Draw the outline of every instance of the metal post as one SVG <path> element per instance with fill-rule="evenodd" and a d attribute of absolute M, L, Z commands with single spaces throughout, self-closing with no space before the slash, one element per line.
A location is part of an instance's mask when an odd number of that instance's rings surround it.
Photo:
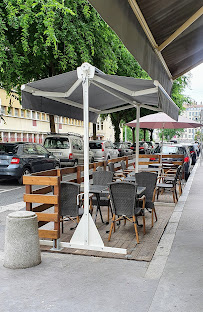
<path fill-rule="evenodd" d="M 139 135 L 140 123 L 139 118 L 140 120 L 140 105 L 137 105 L 136 110 L 137 108 L 136 120 L 137 118 L 136 129 L 136 154 L 135 169 L 135 173 L 138 173 L 139 159 Z"/>
<path fill-rule="evenodd" d="M 201 125 L 200 132 L 200 165 L 201 163 L 203 158 L 202 149 L 202 127 Z M 202 125 L 203 119 L 203 109 L 201 109 L 200 116 L 200 122 Z"/>
<path fill-rule="evenodd" d="M 86 76 L 83 80 L 83 103 L 84 107 L 83 111 L 84 127 L 84 215 L 86 220 L 85 229 L 84 227 L 85 234 L 84 232 L 85 238 L 85 244 L 88 245 L 88 239 L 89 241 L 88 234 L 88 230 L 89 226 L 88 224 L 89 204 L 89 147 L 88 149 L 89 143 L 89 98 L 88 94 L 89 88 L 89 82 L 88 75 L 86 75 Z"/>
<path fill-rule="evenodd" d="M 125 126 L 125 142 L 127 142 L 127 126 Z"/>

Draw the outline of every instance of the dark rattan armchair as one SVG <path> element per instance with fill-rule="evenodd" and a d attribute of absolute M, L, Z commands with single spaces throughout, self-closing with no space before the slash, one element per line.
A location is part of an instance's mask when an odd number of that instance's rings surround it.
<path fill-rule="evenodd" d="M 113 180 L 113 173 L 109 171 L 94 171 L 92 177 L 93 175 L 93 185 L 100 185 L 105 186 L 107 187 L 109 183 L 111 183 Z M 111 209 L 109 195 L 104 194 L 101 196 L 100 194 L 99 201 L 100 206 L 107 206 L 108 208 L 108 221 L 107 221 L 109 224 L 109 210 Z M 96 205 L 98 204 L 98 200 L 94 194 L 91 198 L 91 206 Z"/>
<path fill-rule="evenodd" d="M 160 190 L 168 190 L 172 192 L 173 194 L 173 200 L 175 204 L 178 200 L 177 192 L 176 188 L 178 179 L 180 175 L 181 170 L 181 166 L 179 166 L 176 171 L 175 175 L 173 176 L 171 176 L 168 174 L 163 175 L 159 177 L 159 183 L 157 183 L 157 201 L 159 196 Z"/>
<path fill-rule="evenodd" d="M 115 169 L 114 164 L 115 163 L 112 162 L 108 163 L 108 165 L 109 171 L 113 173 L 113 180 L 115 181 L 120 180 L 120 181 L 124 179 L 126 176 L 123 172 L 117 172 Z"/>
<path fill-rule="evenodd" d="M 153 217 L 155 216 L 156 222 L 157 220 L 157 216 L 154 204 L 155 197 L 156 191 L 157 175 L 156 173 L 146 172 L 141 172 L 135 174 L 136 183 L 140 186 L 146 187 L 145 193 L 146 199 L 146 201 L 145 206 L 147 210 L 151 212 L 152 216 L 152 226 L 154 225 L 154 221 Z"/>
<path fill-rule="evenodd" d="M 126 164 L 124 160 L 122 160 L 121 163 L 121 167 L 123 172 L 126 176 L 130 173 L 135 172 L 135 169 L 130 169 L 126 167 Z"/>
<path fill-rule="evenodd" d="M 68 182 L 61 182 L 60 203 L 60 213 L 62 225 L 62 234 L 63 232 L 63 222 L 66 221 L 70 220 L 75 221 L 77 225 L 79 221 L 79 217 L 82 213 L 80 206 L 79 193 L 80 195 L 80 185 L 76 183 Z"/>
<path fill-rule="evenodd" d="M 142 198 L 143 204 L 140 208 L 137 197 L 137 188 L 134 183 L 122 182 L 115 182 L 110 184 L 109 185 L 110 197 L 113 210 L 113 217 L 108 239 L 110 241 L 112 230 L 115 232 L 115 223 L 123 219 L 125 224 L 127 220 L 133 223 L 135 231 L 137 243 L 139 243 L 139 238 L 137 228 L 137 217 L 142 215 L 143 221 L 143 231 L 145 235 L 145 216 L 144 212 L 145 206 L 145 197 L 143 194 Z"/>

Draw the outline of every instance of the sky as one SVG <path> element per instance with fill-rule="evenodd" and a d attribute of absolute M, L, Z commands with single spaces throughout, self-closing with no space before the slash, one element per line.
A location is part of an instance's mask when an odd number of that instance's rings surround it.
<path fill-rule="evenodd" d="M 190 97 L 198 103 L 196 104 L 201 104 L 201 101 L 203 106 L 203 63 L 201 64 L 193 69 L 189 72 L 191 75 L 191 82 L 189 88 L 186 88 L 184 92 L 184 94 Z"/>

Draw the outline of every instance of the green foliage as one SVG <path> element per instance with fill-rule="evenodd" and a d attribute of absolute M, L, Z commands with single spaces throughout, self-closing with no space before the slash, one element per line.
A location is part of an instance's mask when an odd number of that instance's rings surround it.
<path fill-rule="evenodd" d="M 163 129 L 165 130 L 160 130 L 159 135 L 160 139 L 162 139 L 162 133 L 163 131 L 163 136 L 164 140 L 168 141 L 169 140 L 173 138 L 175 135 L 177 139 L 178 137 L 182 136 L 181 135 L 184 131 L 184 129 Z"/>
<path fill-rule="evenodd" d="M 114 74 L 133 77 L 137 78 L 150 79 L 146 72 L 144 71 L 111 29 L 100 17 L 87 0 L 2 0 L 0 3 L 0 79 L 1 85 L 9 94 L 13 88 L 16 88 L 20 96 L 20 86 L 25 83 L 58 74 L 75 69 L 84 62 L 89 62 L 108 74 Z M 119 141 L 120 125 L 137 118 L 136 117 L 136 109 L 133 108 L 129 110 L 111 114 L 111 118 L 115 131 L 115 139 Z M 174 82 L 172 94 L 173 99 L 180 108 L 185 97 L 181 94 L 187 83 L 187 78 L 184 76 Z M 142 108 L 141 111 L 141 117 L 152 112 Z"/>
<path fill-rule="evenodd" d="M 125 127 L 127 130 L 127 141 L 129 141 L 133 143 L 133 140 L 132 131 L 129 127 L 125 126 L 123 128 L 123 141 L 125 141 Z M 144 130 L 142 129 L 140 129 L 139 134 L 139 141 L 140 141 L 144 140 Z M 146 131 L 146 141 L 150 141 L 150 136 L 148 131 Z"/>

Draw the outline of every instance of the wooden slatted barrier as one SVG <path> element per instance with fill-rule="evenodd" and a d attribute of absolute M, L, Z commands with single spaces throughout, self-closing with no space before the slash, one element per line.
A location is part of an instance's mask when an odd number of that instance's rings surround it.
<path fill-rule="evenodd" d="M 26 203 L 26 209 L 33 211 L 36 213 L 38 219 L 39 237 L 42 238 L 48 238 L 54 240 L 60 239 L 60 215 L 59 211 L 60 183 L 61 178 L 59 174 L 58 170 L 54 170 L 50 171 L 46 171 L 36 174 L 29 176 L 23 176 L 23 182 L 26 186 L 26 192 L 24 195 L 24 200 Z M 41 229 L 41 227 L 50 222 L 54 222 L 54 230 Z M 33 185 L 43 185 L 43 187 L 35 190 L 31 190 Z M 54 212 L 52 213 L 44 211 L 54 206 Z M 33 204 L 41 204 L 34 207 L 33 208 Z M 51 174 L 51 176 L 47 176 L 46 174 Z M 49 194 L 53 191 L 53 195 Z"/>

